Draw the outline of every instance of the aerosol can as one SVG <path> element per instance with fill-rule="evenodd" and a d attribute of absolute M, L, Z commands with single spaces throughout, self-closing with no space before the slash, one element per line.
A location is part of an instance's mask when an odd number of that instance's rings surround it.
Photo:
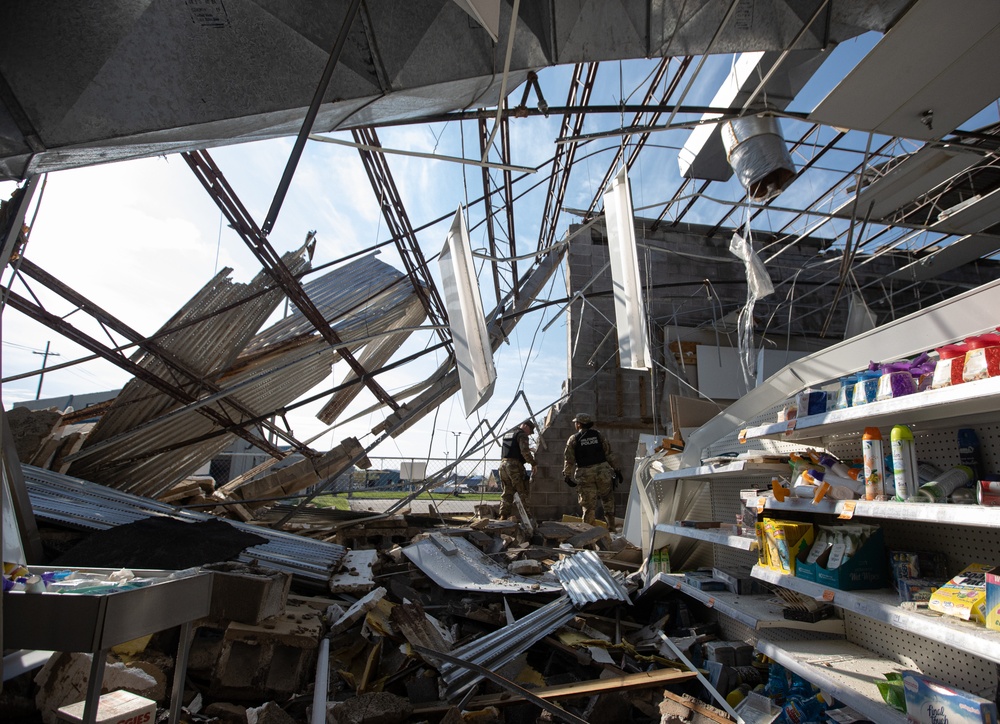
<path fill-rule="evenodd" d="M 895 499 L 899 501 L 906 501 L 916 497 L 918 489 L 918 476 L 916 455 L 913 434 L 906 425 L 897 425 L 892 428 L 891 435 L 891 445 L 895 486 Z"/>
<path fill-rule="evenodd" d="M 884 490 L 885 478 L 886 478 L 882 435 L 878 427 L 866 427 L 863 434 L 862 440 L 865 492 L 865 500 L 884 500 L 889 498 Z"/>

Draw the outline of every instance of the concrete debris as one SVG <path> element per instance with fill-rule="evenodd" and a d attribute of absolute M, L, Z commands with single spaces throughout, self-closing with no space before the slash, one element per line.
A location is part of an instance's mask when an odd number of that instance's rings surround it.
<path fill-rule="evenodd" d="M 380 587 L 371 592 L 348 608 L 339 619 L 331 623 L 329 633 L 331 637 L 336 635 L 346 630 L 356 623 L 382 599 L 386 594 L 386 588 Z"/>
<path fill-rule="evenodd" d="M 246 718 L 247 724 L 295 724 L 296 720 L 287 713 L 275 702 L 269 701 L 259 707 L 246 709 Z"/>
<path fill-rule="evenodd" d="M 341 570 L 330 578 L 329 589 L 330 593 L 349 593 L 356 594 L 369 592 L 375 587 L 374 574 L 375 568 L 378 563 L 379 554 L 377 550 L 350 550 L 344 557 Z"/>
<path fill-rule="evenodd" d="M 386 692 L 374 692 L 360 695 L 344 702 L 333 709 L 333 714 L 338 724 L 402 724 L 409 721 L 413 708 L 411 703 L 405 698 Z"/>

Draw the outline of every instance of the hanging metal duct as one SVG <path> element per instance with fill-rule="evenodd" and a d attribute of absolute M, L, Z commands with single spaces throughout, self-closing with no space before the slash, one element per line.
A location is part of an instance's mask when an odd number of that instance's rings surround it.
<path fill-rule="evenodd" d="M 777 118 L 773 116 L 761 115 L 735 119 L 722 124 L 721 133 L 728 160 L 741 184 L 748 190 L 751 200 L 763 201 L 778 195 L 795 175 L 795 167 L 786 146 Z"/>

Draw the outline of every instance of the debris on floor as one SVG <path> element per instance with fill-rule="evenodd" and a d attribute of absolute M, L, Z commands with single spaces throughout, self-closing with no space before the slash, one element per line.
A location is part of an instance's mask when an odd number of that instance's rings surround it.
<path fill-rule="evenodd" d="M 423 517 L 400 514 L 357 521 L 339 519 L 325 527 L 310 518 L 308 537 L 352 546 L 331 565 L 324 585 L 312 577 L 268 568 L 266 561 L 227 560 L 204 565 L 215 574 L 211 615 L 195 623 L 183 689 L 184 722 L 307 722 L 317 701 L 327 709 L 319 718 L 329 722 L 531 722 L 538 721 L 731 722 L 715 705 L 698 674 L 681 661 L 686 658 L 717 685 L 753 687 L 761 678 L 760 667 L 742 658 L 737 667 L 710 660 L 727 650 L 713 622 L 697 619 L 691 603 L 669 590 L 640 596 L 642 553 L 616 533 L 572 519 L 534 523 L 494 519 L 495 506 L 480 506 L 474 517 Z M 116 648 L 109 655 L 104 689 L 121 688 L 155 701 L 163 717 L 170 703 L 178 629 L 173 629 Z M 0 715 L 15 711 L 20 689 L 35 691 L 44 722 L 54 724 L 56 709 L 83 701 L 90 664 L 86 654 L 54 654 L 48 664 L 7 688 Z M 164 527 L 164 545 L 192 546 L 200 539 L 180 541 L 170 525 Z M 66 548 L 65 531 L 47 526 L 41 534 Z M 662 643 L 661 634 L 669 635 L 681 657 Z M 149 528 L 147 548 L 155 550 L 156 528 Z M 95 555 L 106 555 L 106 546 L 90 545 Z M 71 550 L 87 553 L 86 538 Z"/>

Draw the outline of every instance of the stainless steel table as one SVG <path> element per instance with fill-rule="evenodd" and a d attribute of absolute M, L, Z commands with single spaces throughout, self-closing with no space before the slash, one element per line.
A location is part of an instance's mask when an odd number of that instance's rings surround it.
<path fill-rule="evenodd" d="M 192 622 L 209 614 L 212 588 L 212 574 L 207 571 L 169 580 L 170 570 L 133 570 L 137 577 L 162 579 L 146 587 L 99 594 L 7 592 L 3 596 L 3 639 L 5 647 L 93 653 L 84 713 L 84 724 L 95 723 L 108 650 L 114 646 L 149 634 L 177 626 L 181 627 L 171 698 L 169 724 L 177 724 L 179 716 L 191 640 Z M 74 571 L 110 574 L 112 569 L 73 568 Z M 38 574 L 58 569 L 32 565 L 28 570 Z"/>

